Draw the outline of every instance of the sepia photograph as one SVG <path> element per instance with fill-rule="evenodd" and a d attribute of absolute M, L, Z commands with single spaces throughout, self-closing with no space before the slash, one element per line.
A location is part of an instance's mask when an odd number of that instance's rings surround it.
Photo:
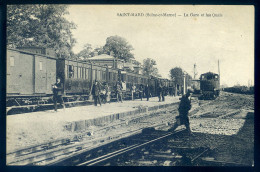
<path fill-rule="evenodd" d="M 220 167 L 225 166 L 254 167 L 254 104 L 255 100 L 254 89 L 254 59 L 255 9 L 253 5 L 95 5 L 41 4 L 7 5 L 6 12 L 6 166 L 13 166 L 195 166 Z"/>

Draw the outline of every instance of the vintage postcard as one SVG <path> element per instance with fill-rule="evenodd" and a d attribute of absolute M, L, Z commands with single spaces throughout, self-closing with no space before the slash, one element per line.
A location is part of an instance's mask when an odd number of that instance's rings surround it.
<path fill-rule="evenodd" d="M 116 5 L 64 5 L 29 4 L 25 5 L 7 5 L 7 9 L 6 90 L 6 162 L 9 166 L 131 166 L 254 166 L 254 34 L 255 12 L 254 6 L 238 5 Z"/>

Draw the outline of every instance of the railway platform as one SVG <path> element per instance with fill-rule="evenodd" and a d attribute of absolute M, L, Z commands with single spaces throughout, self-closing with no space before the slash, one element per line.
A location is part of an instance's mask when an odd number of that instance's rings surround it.
<path fill-rule="evenodd" d="M 123 103 L 119 102 L 120 103 L 115 102 L 104 104 L 101 106 L 82 106 L 67 108 L 64 110 L 59 108 L 57 112 L 53 110 L 42 111 L 22 114 L 12 115 L 7 116 L 7 152 L 13 151 L 21 148 L 39 144 L 53 140 L 61 139 L 82 131 L 87 128 L 89 128 L 97 126 L 106 125 L 113 121 L 118 120 L 124 117 L 128 116 L 132 116 L 147 112 L 156 111 L 156 110 L 166 108 L 179 102 L 179 97 L 166 96 L 165 102 L 158 102 L 158 97 L 154 97 L 147 101 L 144 98 L 142 101 L 139 99 L 132 101 L 124 101 Z"/>

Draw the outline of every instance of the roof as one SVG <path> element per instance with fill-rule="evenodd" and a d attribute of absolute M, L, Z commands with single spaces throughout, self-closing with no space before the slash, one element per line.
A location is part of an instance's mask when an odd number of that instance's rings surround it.
<path fill-rule="evenodd" d="M 103 54 L 96 56 L 86 59 L 89 60 L 115 60 L 124 61 L 122 59 L 118 59 L 112 56 L 106 54 Z"/>

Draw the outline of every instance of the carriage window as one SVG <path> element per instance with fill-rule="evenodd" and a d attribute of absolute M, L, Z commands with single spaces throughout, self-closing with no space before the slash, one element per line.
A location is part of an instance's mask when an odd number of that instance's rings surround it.
<path fill-rule="evenodd" d="M 10 66 L 12 66 L 13 68 L 14 64 L 14 57 L 12 55 L 10 58 Z"/>
<path fill-rule="evenodd" d="M 92 73 L 92 77 L 94 81 L 96 78 L 96 70 L 93 70 Z"/>
<path fill-rule="evenodd" d="M 88 76 L 88 69 L 86 67 L 85 72 L 85 79 L 86 79 L 90 78 Z"/>
<path fill-rule="evenodd" d="M 39 64 L 39 70 L 42 71 L 42 61 L 40 61 Z"/>
<path fill-rule="evenodd" d="M 78 78 L 80 78 L 80 67 L 77 67 L 77 72 L 78 70 L 77 77 Z"/>
<path fill-rule="evenodd" d="M 68 69 L 69 75 L 68 74 L 69 78 L 73 78 L 74 74 L 73 66 L 72 65 L 68 65 Z"/>
<path fill-rule="evenodd" d="M 99 80 L 99 71 L 97 69 L 96 74 L 96 79 Z"/>
<path fill-rule="evenodd" d="M 103 71 L 103 80 L 106 80 L 106 72 Z"/>
<path fill-rule="evenodd" d="M 82 77 L 84 80 L 85 76 L 85 68 L 82 68 Z"/>

